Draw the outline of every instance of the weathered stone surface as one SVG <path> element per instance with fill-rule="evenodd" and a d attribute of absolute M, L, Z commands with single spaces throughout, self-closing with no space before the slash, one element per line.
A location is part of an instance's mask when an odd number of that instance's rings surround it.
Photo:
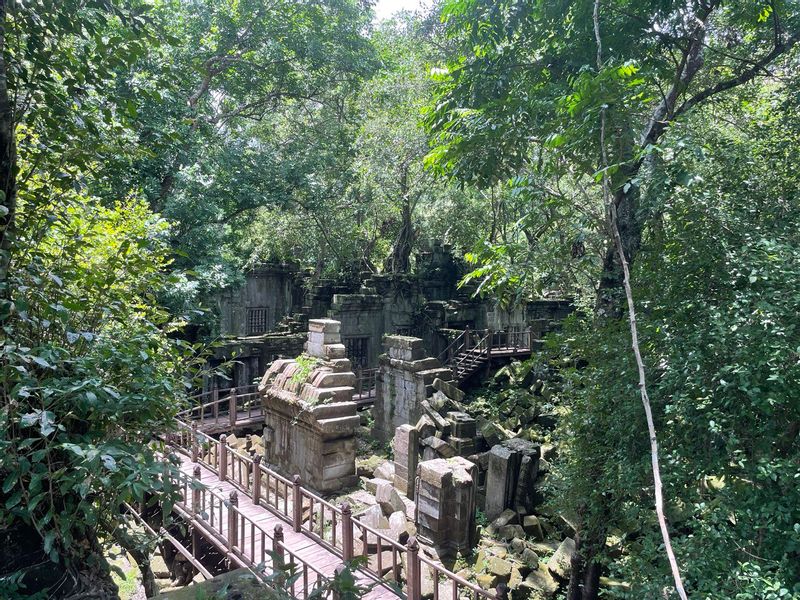
<path fill-rule="evenodd" d="M 308 322 L 308 328 L 309 332 L 335 333 L 339 333 L 341 325 L 340 321 L 329 319 L 310 319 Z"/>
<path fill-rule="evenodd" d="M 391 483 L 381 480 L 376 489 L 375 496 L 378 504 L 387 516 L 399 511 L 405 511 L 405 504 Z"/>
<path fill-rule="evenodd" d="M 384 460 L 384 458 L 376 455 L 373 455 L 365 459 L 361 459 L 356 461 L 357 475 L 360 477 L 372 478 L 375 470 Z"/>
<path fill-rule="evenodd" d="M 505 432 L 503 431 L 493 423 L 488 421 L 484 421 L 479 424 L 480 431 L 487 444 L 492 447 L 507 439 Z"/>
<path fill-rule="evenodd" d="M 419 456 L 419 432 L 409 424 L 405 424 L 395 429 L 394 444 L 394 486 L 409 498 L 414 499 L 414 482 Z"/>
<path fill-rule="evenodd" d="M 285 475 L 299 474 L 304 484 L 323 492 L 331 492 L 354 485 L 357 480 L 355 457 L 355 433 L 360 421 L 355 404 L 352 400 L 355 375 L 349 371 L 350 362 L 346 359 L 327 360 L 324 349 L 339 341 L 339 322 L 320 318 L 309 323 L 309 346 L 322 346 L 312 352 L 318 359 L 308 371 L 295 361 L 279 360 L 274 362 L 265 375 L 260 386 L 265 417 L 265 432 L 269 432 L 269 444 L 265 445 L 265 460 L 278 468 Z"/>
<path fill-rule="evenodd" d="M 423 341 L 418 338 L 412 338 L 404 336 L 384 336 L 384 342 L 387 352 L 379 357 L 380 366 L 378 376 L 377 394 L 373 410 L 375 421 L 374 434 L 380 439 L 385 440 L 391 437 L 398 426 L 408 423 L 416 423 L 425 412 L 421 403 L 429 396 L 430 384 L 435 373 L 444 371 L 451 375 L 449 369 L 443 369 L 437 359 L 424 356 Z"/>
<path fill-rule="evenodd" d="M 512 505 L 515 491 L 515 474 L 518 473 L 521 457 L 502 445 L 496 445 L 489 451 L 489 457 L 486 488 L 486 496 L 485 511 L 488 518 L 495 519 L 508 507 Z"/>
<path fill-rule="evenodd" d="M 451 431 L 453 436 L 467 438 L 474 438 L 477 433 L 477 424 L 476 420 L 466 413 L 459 411 L 452 411 L 447 413 L 447 419 L 451 426 Z"/>
<path fill-rule="evenodd" d="M 424 543 L 432 545 L 442 555 L 468 550 L 476 540 L 474 478 L 478 472 L 474 464 L 461 457 L 455 457 L 450 459 L 438 459 L 421 462 L 418 467 L 419 484 L 416 521 L 418 536 Z"/>
<path fill-rule="evenodd" d="M 497 530 L 507 525 L 519 524 L 519 516 L 515 510 L 511 509 L 506 509 L 491 523 Z"/>
<path fill-rule="evenodd" d="M 384 461 L 375 469 L 374 473 L 374 477 L 392 482 L 394 481 L 395 474 L 395 470 L 394 463 L 389 461 Z"/>
<path fill-rule="evenodd" d="M 432 419 L 426 414 L 425 414 L 420 417 L 415 426 L 415 428 L 420 434 L 420 438 L 423 439 L 434 435 L 436 431 L 436 426 Z"/>
<path fill-rule="evenodd" d="M 463 438 L 451 436 L 448 439 L 448 443 L 453 447 L 457 455 L 467 457 L 471 457 L 475 450 L 475 442 L 474 438 Z"/>
<path fill-rule="evenodd" d="M 499 578 L 495 575 L 490 573 L 486 573 L 480 574 L 476 577 L 477 582 L 483 589 L 487 590 L 491 590 L 495 588 L 499 582 Z"/>
<path fill-rule="evenodd" d="M 547 563 L 548 570 L 556 577 L 561 580 L 568 579 L 571 567 L 571 560 L 576 550 L 573 538 L 566 538 L 561 544 Z"/>
<path fill-rule="evenodd" d="M 539 564 L 539 557 L 536 552 L 529 548 L 525 548 L 522 550 L 521 557 L 522 561 L 529 567 L 532 569 L 537 569 Z"/>
<path fill-rule="evenodd" d="M 509 541 L 517 537 L 524 536 L 524 532 L 523 528 L 519 525 L 507 525 L 500 528 L 498 532 L 500 537 L 504 540 Z"/>
<path fill-rule="evenodd" d="M 529 584 L 534 590 L 540 591 L 542 598 L 549 599 L 554 597 L 559 588 L 559 584 L 552 576 L 544 564 L 539 564 L 538 568 L 532 571 L 526 578 L 525 582 Z"/>
<path fill-rule="evenodd" d="M 384 515 L 380 506 L 375 505 L 368 508 L 356 517 L 360 522 L 374 529 L 389 529 L 389 521 Z"/>
<path fill-rule="evenodd" d="M 450 431 L 450 426 L 449 422 L 436 411 L 433 408 L 427 400 L 423 400 L 420 404 L 425 413 L 433 422 L 437 430 L 442 432 L 445 435 L 449 435 Z"/>
<path fill-rule="evenodd" d="M 371 478 L 363 480 L 366 491 L 374 495 L 377 491 L 378 486 L 385 482 L 385 480 L 378 478 Z"/>
<path fill-rule="evenodd" d="M 536 504 L 535 484 L 538 473 L 538 465 L 540 445 L 520 439 L 511 439 L 495 446 L 490 450 L 487 467 L 485 512 L 489 518 L 495 518 L 504 508 L 520 506 L 529 512 Z"/>
<path fill-rule="evenodd" d="M 511 575 L 512 567 L 512 563 L 499 557 L 493 557 L 488 561 L 487 568 L 488 572 L 498 577 L 499 579 L 507 582 Z"/>
<path fill-rule="evenodd" d="M 544 534 L 539 518 L 533 515 L 528 515 L 523 518 L 522 524 L 526 534 L 538 541 L 544 541 Z"/>
<path fill-rule="evenodd" d="M 432 384 L 435 390 L 439 391 L 452 400 L 458 403 L 464 402 L 465 393 L 451 382 L 442 380 L 438 377 L 434 379 Z"/>
<path fill-rule="evenodd" d="M 455 449 L 441 438 L 433 437 L 432 436 L 422 440 L 422 444 L 434 450 L 439 457 L 446 458 L 451 458 L 456 455 Z"/>

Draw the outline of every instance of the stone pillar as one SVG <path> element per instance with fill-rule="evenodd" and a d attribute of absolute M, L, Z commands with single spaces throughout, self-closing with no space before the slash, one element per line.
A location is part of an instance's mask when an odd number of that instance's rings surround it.
<path fill-rule="evenodd" d="M 392 335 L 383 337 L 386 353 L 380 356 L 376 398 L 373 410 L 375 421 L 374 435 L 380 440 L 389 440 L 394 434 L 396 427 L 408 423 L 416 423 L 423 413 L 422 402 L 434 392 L 433 382 L 436 378 L 446 381 L 452 380 L 452 372 L 446 368 L 435 358 L 426 357 L 422 339 L 413 337 Z"/>
<path fill-rule="evenodd" d="M 417 501 L 417 519 L 416 524 L 419 538 L 426 543 L 433 545 L 441 556 L 452 555 L 458 552 L 468 551 L 476 542 L 475 510 L 475 481 L 477 474 L 477 466 L 462 457 L 455 457 L 450 459 L 437 459 L 420 463 L 418 469 L 419 484 Z"/>
<path fill-rule="evenodd" d="M 523 507 L 529 511 L 533 509 L 533 485 L 538 474 L 540 451 L 540 445 L 516 438 L 494 446 L 489 452 L 486 483 L 485 513 L 488 519 L 493 520 L 507 508 Z"/>
<path fill-rule="evenodd" d="M 395 471 L 394 480 L 394 487 L 401 491 L 410 499 L 414 500 L 414 480 L 417 468 L 419 448 L 419 432 L 408 423 L 396 428 L 393 446 Z"/>

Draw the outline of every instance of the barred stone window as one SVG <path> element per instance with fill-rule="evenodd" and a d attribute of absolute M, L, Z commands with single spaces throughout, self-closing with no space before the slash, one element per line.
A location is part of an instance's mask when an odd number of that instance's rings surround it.
<path fill-rule="evenodd" d="M 265 307 L 256 307 L 247 309 L 247 335 L 255 335 L 267 332 L 268 324 L 268 309 Z"/>
<path fill-rule="evenodd" d="M 347 337 L 343 340 L 346 350 L 347 359 L 349 358 L 354 368 L 367 368 L 368 364 L 368 347 L 369 337 Z"/>

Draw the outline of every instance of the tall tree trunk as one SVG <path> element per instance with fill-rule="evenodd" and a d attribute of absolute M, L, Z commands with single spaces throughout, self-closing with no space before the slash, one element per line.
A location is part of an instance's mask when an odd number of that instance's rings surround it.
<path fill-rule="evenodd" d="M 387 271 L 393 273 L 407 273 L 410 269 L 410 258 L 413 246 L 413 238 L 412 205 L 409 197 L 408 180 L 408 167 L 403 170 L 401 177 L 401 196 L 403 203 L 401 209 L 401 226 L 392 248 L 391 254 L 388 258 Z"/>
<path fill-rule="evenodd" d="M 625 305 L 623 268 L 620 262 L 619 255 L 613 242 L 613 237 L 609 235 L 609 243 L 604 257 L 596 302 L 596 311 L 599 316 L 606 318 L 620 318 L 624 315 Z M 616 207 L 619 233 L 628 264 L 632 264 L 638 253 L 641 244 L 643 219 L 640 212 L 638 187 L 630 186 L 626 192 L 622 187 L 614 192 L 612 200 Z M 641 166 L 638 162 L 623 170 L 625 181 L 629 181 L 638 175 Z"/>
<path fill-rule="evenodd" d="M 17 162 L 15 136 L 14 110 L 9 95 L 6 57 L 7 53 L 6 34 L 7 0 L 0 0 L 0 196 L 0 267 L 0 321 L 7 317 L 9 309 L 6 303 L 10 298 L 10 289 L 8 281 L 13 240 L 15 231 Z"/>

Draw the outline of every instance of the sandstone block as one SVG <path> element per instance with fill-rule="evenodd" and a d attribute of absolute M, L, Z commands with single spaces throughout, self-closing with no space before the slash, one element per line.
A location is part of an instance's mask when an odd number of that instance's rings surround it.
<path fill-rule="evenodd" d="M 393 462 L 388 461 L 384 461 L 375 469 L 374 473 L 374 477 L 392 482 L 394 481 L 395 470 Z"/>
<path fill-rule="evenodd" d="M 308 328 L 310 332 L 335 333 L 340 333 L 341 324 L 339 321 L 331 319 L 310 319 L 308 323 Z"/>
<path fill-rule="evenodd" d="M 438 377 L 433 380 L 432 384 L 434 388 L 455 402 L 460 403 L 464 401 L 465 393 L 452 383 L 439 377 Z"/>
<path fill-rule="evenodd" d="M 528 515 L 523 518 L 522 526 L 526 534 L 538 541 L 544 541 L 544 533 L 539 519 L 534 515 Z"/>
<path fill-rule="evenodd" d="M 391 483 L 383 481 L 377 485 L 375 494 L 376 500 L 386 516 L 396 512 L 404 512 L 405 508 L 405 504 Z"/>
<path fill-rule="evenodd" d="M 547 569 L 557 578 L 562 581 L 568 579 L 571 568 L 571 560 L 576 551 L 575 543 L 572 538 L 566 538 L 560 545 L 547 564 Z"/>

